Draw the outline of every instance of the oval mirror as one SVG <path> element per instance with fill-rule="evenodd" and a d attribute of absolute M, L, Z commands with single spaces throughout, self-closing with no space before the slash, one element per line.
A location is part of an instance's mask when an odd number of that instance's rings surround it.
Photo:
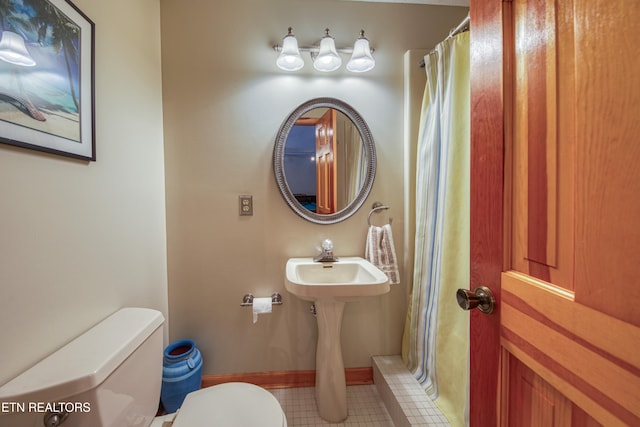
<path fill-rule="evenodd" d="M 372 187 L 376 170 L 376 158 L 374 141 L 366 123 L 354 109 L 344 102 L 333 98 L 316 98 L 302 104 L 293 111 L 283 123 L 276 137 L 273 157 L 275 178 L 280 192 L 291 209 L 301 217 L 315 223 L 330 224 L 344 220 L 354 214 L 364 202 Z"/>

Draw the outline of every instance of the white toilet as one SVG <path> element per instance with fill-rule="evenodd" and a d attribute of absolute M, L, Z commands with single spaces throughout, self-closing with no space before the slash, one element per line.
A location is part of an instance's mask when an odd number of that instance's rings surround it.
<path fill-rule="evenodd" d="M 161 325 L 165 322 L 162 314 L 155 310 L 139 308 L 125 308 L 118 311 L 51 355 L 0 388 L 0 427 L 41 427 L 45 425 L 68 427 L 150 427 L 158 408 L 162 376 L 163 338 Z M 206 426 L 245 427 L 287 427 L 286 417 L 276 398 L 263 388 L 248 383 L 228 383 L 199 390 L 189 394 L 176 414 L 160 418 L 152 425 L 166 427 L 202 427 Z M 48 424 L 42 422 L 46 416 Z"/>

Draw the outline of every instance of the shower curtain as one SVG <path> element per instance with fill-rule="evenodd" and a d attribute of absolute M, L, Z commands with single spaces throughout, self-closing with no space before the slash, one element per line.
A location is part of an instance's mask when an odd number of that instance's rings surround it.
<path fill-rule="evenodd" d="M 469 284 L 469 159 L 470 146 L 469 125 L 470 120 L 469 65 L 469 32 L 464 32 L 442 42 L 424 59 L 427 78 L 422 107 L 416 164 L 416 211 L 415 254 L 413 280 L 403 340 L 402 356 L 406 364 L 453 426 L 468 426 L 468 383 L 469 315 L 457 306 L 455 295 L 457 288 L 467 288 Z"/>

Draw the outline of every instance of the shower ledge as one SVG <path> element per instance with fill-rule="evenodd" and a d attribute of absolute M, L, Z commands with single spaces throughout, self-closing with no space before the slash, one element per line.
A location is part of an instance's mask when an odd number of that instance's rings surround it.
<path fill-rule="evenodd" d="M 390 415 L 395 427 L 415 427 L 419 426 L 440 427 L 450 427 L 449 422 L 432 400 L 427 395 L 418 382 L 408 370 L 399 355 L 392 356 L 376 356 L 372 357 L 374 383 Z"/>

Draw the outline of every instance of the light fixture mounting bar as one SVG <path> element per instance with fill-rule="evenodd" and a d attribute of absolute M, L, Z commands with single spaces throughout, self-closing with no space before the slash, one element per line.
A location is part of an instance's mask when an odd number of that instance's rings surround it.
<path fill-rule="evenodd" d="M 308 52 L 316 54 L 319 52 L 320 46 L 308 46 L 306 47 L 302 46 L 297 48 L 301 52 Z M 337 53 L 349 54 L 353 54 L 353 47 L 347 47 L 343 48 L 336 48 Z M 277 52 L 282 52 L 282 45 L 278 44 L 273 45 L 273 50 Z M 370 48 L 371 53 L 375 52 L 374 47 Z"/>

